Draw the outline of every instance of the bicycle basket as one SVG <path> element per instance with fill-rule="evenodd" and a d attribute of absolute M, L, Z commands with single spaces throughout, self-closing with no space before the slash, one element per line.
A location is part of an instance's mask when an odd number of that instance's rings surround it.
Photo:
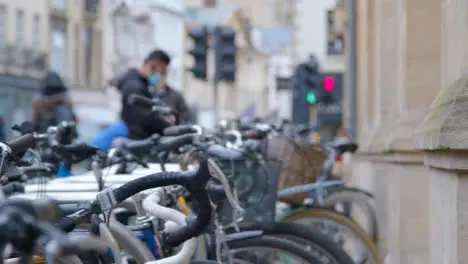
<path fill-rule="evenodd" d="M 281 169 L 280 178 L 278 182 L 278 190 L 282 190 L 299 185 L 309 184 L 315 182 L 320 175 L 327 155 L 325 150 L 319 146 L 294 141 L 284 136 L 279 136 L 268 140 L 267 157 L 270 160 L 280 161 L 281 165 Z M 294 195 L 282 198 L 279 200 L 291 204 L 302 204 L 308 193 L 299 193 Z"/>
<path fill-rule="evenodd" d="M 227 176 L 234 181 L 234 184 L 240 204 L 245 211 L 243 215 L 241 215 L 243 223 L 256 223 L 260 222 L 267 223 L 273 223 L 275 219 L 275 211 L 277 187 L 277 183 L 271 181 L 269 168 L 255 162 L 247 160 L 245 161 L 232 161 L 226 160 L 222 161 L 218 160 L 218 164 Z M 218 216 L 222 225 L 227 225 L 237 220 L 233 214 L 233 209 L 228 201 L 224 201 L 220 208 Z"/>
<path fill-rule="evenodd" d="M 224 160 L 216 159 L 217 164 L 227 177 L 234 185 L 241 207 L 245 210 L 242 216 L 243 222 L 273 222 L 275 218 L 275 211 L 277 187 L 277 183 L 273 180 L 279 176 L 270 178 L 271 173 L 269 166 L 265 167 L 252 159 L 247 158 L 242 160 Z M 222 225 L 228 225 L 235 221 L 233 213 L 233 209 L 227 200 L 219 205 L 217 217 Z M 181 168 L 185 168 L 189 161 L 186 159 L 181 159 Z"/>

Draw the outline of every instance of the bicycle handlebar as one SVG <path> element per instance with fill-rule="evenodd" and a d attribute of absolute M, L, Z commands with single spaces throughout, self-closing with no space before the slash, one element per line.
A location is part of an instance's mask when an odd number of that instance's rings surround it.
<path fill-rule="evenodd" d="M 46 256 L 50 262 L 58 255 L 64 255 L 75 254 L 83 250 L 97 250 L 102 252 L 106 252 L 108 246 L 98 239 L 90 237 L 70 238 L 64 233 L 51 223 L 42 221 L 40 213 L 56 211 L 52 208 L 55 207 L 54 203 L 46 200 L 36 200 L 34 201 L 16 198 L 17 199 L 9 199 L 0 205 L 0 227 L 1 247 L 10 244 L 17 250 L 28 256 L 32 255 L 38 241 L 43 241 L 45 244 L 44 248 Z"/>
<path fill-rule="evenodd" d="M 10 155 L 15 156 L 21 155 L 29 149 L 35 147 L 36 143 L 36 139 L 34 135 L 35 134 L 25 134 L 9 141 L 7 144 L 11 151 Z"/>
<path fill-rule="evenodd" d="M 197 135 L 191 134 L 186 134 L 182 135 L 173 137 L 162 137 L 158 140 L 158 144 L 156 147 L 156 152 L 165 152 L 172 151 L 176 150 L 185 145 L 193 144 L 195 140 L 196 136 Z"/>
<path fill-rule="evenodd" d="M 197 158 L 199 165 L 197 171 L 171 172 L 160 172 L 130 181 L 123 185 L 114 189 L 107 189 L 97 195 L 98 200 L 103 211 L 110 211 L 113 206 L 144 190 L 171 185 L 181 185 L 191 192 L 192 196 L 198 201 L 198 205 L 199 210 L 195 219 L 182 228 L 166 236 L 167 243 L 171 246 L 176 246 L 189 239 L 202 233 L 205 227 L 209 225 L 211 218 L 211 204 L 205 186 L 211 176 L 208 164 L 208 156 L 202 152 L 198 152 Z"/>
<path fill-rule="evenodd" d="M 194 125 L 175 125 L 177 126 L 172 126 L 167 128 L 163 130 L 163 134 L 166 136 L 179 136 L 185 134 L 190 134 L 195 133 L 200 134 L 202 133 L 202 129 L 200 126 Z"/>

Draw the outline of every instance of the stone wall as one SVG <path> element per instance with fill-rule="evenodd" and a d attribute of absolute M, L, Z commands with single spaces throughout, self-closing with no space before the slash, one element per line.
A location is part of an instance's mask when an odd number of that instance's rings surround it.
<path fill-rule="evenodd" d="M 381 236 L 380 247 L 387 263 L 409 264 L 418 263 L 445 264 L 468 263 L 468 232 L 465 227 L 468 223 L 468 108 L 467 100 L 468 86 L 468 23 L 468 0 L 358 0 L 358 138 L 361 149 L 351 160 L 352 183 L 375 193 Z"/>

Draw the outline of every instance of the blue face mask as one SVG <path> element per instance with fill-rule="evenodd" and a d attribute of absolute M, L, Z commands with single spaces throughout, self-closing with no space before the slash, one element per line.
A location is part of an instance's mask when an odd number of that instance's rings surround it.
<path fill-rule="evenodd" d="M 150 85 L 150 86 L 154 87 L 158 87 L 161 79 L 161 75 L 157 73 L 155 74 L 149 75 L 147 79 Z"/>

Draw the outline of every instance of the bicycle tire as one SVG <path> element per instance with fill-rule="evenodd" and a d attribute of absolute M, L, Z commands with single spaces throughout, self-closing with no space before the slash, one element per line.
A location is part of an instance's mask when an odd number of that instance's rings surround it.
<path fill-rule="evenodd" d="M 369 235 L 357 224 L 352 220 L 341 214 L 331 210 L 315 208 L 304 208 L 299 210 L 291 212 L 286 216 L 281 219 L 281 221 L 292 222 L 307 218 L 314 218 L 323 219 L 337 224 L 345 227 L 353 232 L 367 249 L 367 251 L 372 255 L 368 256 L 373 259 L 376 264 L 382 264 L 383 262 L 379 254 L 378 248 Z"/>
<path fill-rule="evenodd" d="M 191 264 L 220 264 L 217 261 L 203 260 L 199 261 L 193 261 L 189 263 Z"/>
<path fill-rule="evenodd" d="M 319 260 L 314 256 L 310 253 L 305 250 L 299 245 L 293 242 L 283 239 L 273 237 L 265 236 L 260 236 L 262 237 L 257 237 L 242 239 L 235 240 L 227 242 L 227 245 L 230 250 L 235 249 L 254 247 L 255 248 L 261 247 L 274 249 L 283 251 L 288 253 L 299 258 L 307 263 L 314 264 L 320 264 Z"/>
<path fill-rule="evenodd" d="M 277 222 L 273 225 L 265 226 L 257 225 L 247 226 L 245 227 L 241 226 L 241 231 L 256 230 L 262 230 L 266 236 L 270 236 L 283 238 L 299 244 L 308 241 L 307 245 L 312 247 L 322 253 L 328 255 L 334 264 L 354 264 L 354 263 L 350 256 L 336 243 L 332 241 L 326 236 L 318 232 L 312 230 L 301 224 L 292 222 Z"/>
<path fill-rule="evenodd" d="M 325 197 L 324 201 L 327 206 L 331 206 L 338 202 L 348 202 L 356 204 L 362 209 L 364 210 L 366 216 L 365 216 L 368 221 L 367 226 L 364 226 L 364 229 L 374 241 L 374 243 L 378 243 L 379 239 L 377 214 L 374 206 L 371 202 L 372 198 L 367 193 L 355 188 L 342 187 L 340 188 L 332 189 L 329 194 Z M 351 216 L 350 218 L 359 224 L 359 221 Z"/>

